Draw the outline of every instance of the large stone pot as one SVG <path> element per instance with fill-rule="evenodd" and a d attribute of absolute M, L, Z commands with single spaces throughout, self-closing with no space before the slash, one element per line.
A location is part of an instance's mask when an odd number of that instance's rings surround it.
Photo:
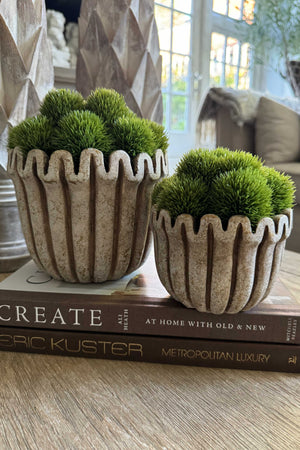
<path fill-rule="evenodd" d="M 111 154 L 107 171 L 105 167 L 102 151 L 92 149 L 83 150 L 81 156 L 79 173 L 75 173 L 71 153 L 61 150 L 55 151 L 49 159 L 42 150 L 30 150 L 26 160 L 17 148 L 9 151 L 8 172 L 14 181 L 23 231 L 29 252 L 38 266 L 56 279 L 60 279 L 70 282 L 100 282 L 117 279 L 137 269 L 143 261 L 148 249 L 150 238 L 149 226 L 151 202 L 151 194 L 155 183 L 167 174 L 167 162 L 161 150 L 157 150 L 153 160 L 145 153 L 139 155 L 135 161 L 134 171 L 128 154 L 120 150 Z"/>
<path fill-rule="evenodd" d="M 22 232 L 14 186 L 3 167 L 0 164 L 0 272 L 11 272 L 16 270 L 31 258 L 26 246 L 25 240 Z"/>
<path fill-rule="evenodd" d="M 173 225 L 168 212 L 163 210 L 158 213 L 153 207 L 151 221 L 154 238 L 155 258 L 160 280 L 172 297 L 190 308 L 195 308 L 199 311 L 217 314 L 225 313 L 236 313 L 243 310 L 249 310 L 264 299 L 269 293 L 280 268 L 280 264 L 286 240 L 292 229 L 292 210 L 286 210 L 285 213 L 272 218 L 263 218 L 258 224 L 256 231 L 252 232 L 249 218 L 241 216 L 233 216 L 230 220 L 226 231 L 223 230 L 220 218 L 209 213 L 201 218 L 199 231 L 195 232 L 193 218 L 189 215 L 183 214 L 177 218 Z"/>

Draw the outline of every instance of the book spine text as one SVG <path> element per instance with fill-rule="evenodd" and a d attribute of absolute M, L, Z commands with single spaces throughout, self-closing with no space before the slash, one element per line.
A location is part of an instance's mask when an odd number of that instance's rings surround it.
<path fill-rule="evenodd" d="M 167 337 L 157 337 L 133 335 L 123 335 L 53 330 L 0 327 L 0 351 L 7 351 L 37 353 L 53 355 L 72 356 L 160 363 L 188 365 L 208 367 L 271 371 L 294 372 L 300 373 L 300 346 L 262 343 L 207 340 Z"/>
<path fill-rule="evenodd" d="M 138 334 L 158 336 L 174 336 L 207 339 L 223 339 L 241 341 L 273 342 L 300 345 L 300 328 L 299 324 L 300 316 L 293 309 L 282 312 L 260 312 L 259 308 L 246 313 L 216 315 L 207 313 L 200 313 L 194 310 L 179 306 L 177 304 L 164 306 L 149 302 L 133 304 L 122 304 L 108 301 L 100 302 L 87 296 L 79 302 L 74 303 L 74 298 L 65 296 L 61 302 L 55 295 L 37 295 L 33 295 L 30 301 L 8 298 L 0 302 L 0 326 L 21 327 L 86 331 L 127 334 Z"/>

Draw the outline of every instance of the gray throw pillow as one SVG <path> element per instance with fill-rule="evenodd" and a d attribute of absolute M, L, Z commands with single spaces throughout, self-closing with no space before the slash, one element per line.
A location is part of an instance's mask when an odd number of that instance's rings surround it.
<path fill-rule="evenodd" d="M 256 154 L 268 163 L 300 161 L 300 116 L 294 111 L 266 97 L 262 97 L 259 102 L 256 121 L 255 132 L 255 144 Z"/>

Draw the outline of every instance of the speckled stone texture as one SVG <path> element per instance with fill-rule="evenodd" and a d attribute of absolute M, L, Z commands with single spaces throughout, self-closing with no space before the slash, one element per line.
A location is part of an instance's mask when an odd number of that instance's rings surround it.
<path fill-rule="evenodd" d="M 215 314 L 232 313 L 251 309 L 265 298 L 269 294 L 280 268 L 281 260 L 286 240 L 292 229 L 292 210 L 286 210 L 283 214 L 270 218 L 263 218 L 258 224 L 256 231 L 252 232 L 249 218 L 241 216 L 233 216 L 230 220 L 226 231 L 223 230 L 220 218 L 212 214 L 208 214 L 202 217 L 199 230 L 195 233 L 193 218 L 189 215 L 183 214 L 178 217 L 173 226 L 168 212 L 163 210 L 158 213 L 153 206 L 151 218 L 151 226 L 154 237 L 155 259 L 160 280 L 172 297 L 186 306 L 202 312 L 210 312 Z"/>
<path fill-rule="evenodd" d="M 156 182 L 168 173 L 166 158 L 161 150 L 157 150 L 153 160 L 145 153 L 139 155 L 135 161 L 133 171 L 129 155 L 120 149 L 110 155 L 108 171 L 106 170 L 102 152 L 95 149 L 87 149 L 82 152 L 79 173 L 75 174 L 71 153 L 63 150 L 55 151 L 49 159 L 42 150 L 30 150 L 26 160 L 17 149 L 9 150 L 8 171 L 14 181 L 23 231 L 29 252 L 38 266 L 56 279 L 60 279 L 70 282 L 99 282 L 118 279 L 138 268 L 146 256 L 151 236 L 149 226 L 151 203 L 151 193 Z"/>

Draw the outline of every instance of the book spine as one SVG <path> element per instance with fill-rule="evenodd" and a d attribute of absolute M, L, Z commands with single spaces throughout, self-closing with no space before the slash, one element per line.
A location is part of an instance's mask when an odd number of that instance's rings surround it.
<path fill-rule="evenodd" d="M 210 339 L 243 340 L 247 341 L 270 342 L 300 345 L 300 328 L 299 324 L 300 316 L 294 311 L 272 312 L 270 307 L 269 312 L 256 310 L 245 313 L 216 315 L 208 313 L 200 313 L 193 309 L 189 309 L 175 303 L 171 305 L 168 303 L 164 306 L 159 303 L 148 302 L 133 304 L 129 301 L 123 304 L 108 300 L 104 302 L 98 299 L 86 296 L 74 304 L 74 295 L 66 296 L 60 301 L 55 294 L 40 294 L 32 293 L 30 302 L 23 298 L 19 299 L 11 297 L 6 298 L 0 302 L 0 326 L 58 329 L 128 334 L 137 334 L 157 336 L 171 336 Z"/>
<path fill-rule="evenodd" d="M 133 335 L 122 335 L 52 330 L 0 327 L 0 350 L 5 351 L 37 353 L 53 355 L 72 356 L 160 363 L 188 365 L 208 367 L 287 372 L 300 373 L 300 346 L 262 343 L 207 340 L 167 337 L 157 337 Z"/>

